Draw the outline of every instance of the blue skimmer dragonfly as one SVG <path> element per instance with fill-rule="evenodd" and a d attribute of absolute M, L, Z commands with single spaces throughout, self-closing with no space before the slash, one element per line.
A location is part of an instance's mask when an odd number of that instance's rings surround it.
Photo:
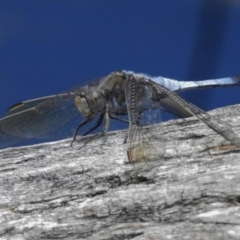
<path fill-rule="evenodd" d="M 144 130 L 144 126 L 160 122 L 160 110 L 168 111 L 180 117 L 186 117 L 195 116 L 216 132 L 236 146 L 240 148 L 240 139 L 236 133 L 224 122 L 217 119 L 213 119 L 209 114 L 180 97 L 177 93 L 182 90 L 208 88 L 220 86 L 227 86 L 240 85 L 240 77 L 230 77 L 210 80 L 196 81 L 179 81 L 162 77 L 152 77 L 145 74 L 130 72 L 132 71 L 116 71 L 91 83 L 91 84 L 58 94 L 30 100 L 19 103 L 14 105 L 8 109 L 3 118 L 0 119 L 0 148 L 4 148 L 24 139 L 33 138 L 40 138 L 51 134 L 57 131 L 62 131 L 68 124 L 81 115 L 84 119 L 75 126 L 75 131 L 68 134 L 73 134 L 73 143 L 76 139 L 79 130 L 93 122 L 94 119 L 96 123 L 81 135 L 87 135 L 102 127 L 102 131 L 85 141 L 84 146 L 89 142 L 102 136 L 108 131 L 109 127 L 110 119 L 127 122 L 129 126 L 128 134 L 126 138 L 128 145 L 128 157 L 130 162 L 138 161 L 142 159 L 146 159 L 151 157 L 151 153 L 146 151 L 149 141 L 145 138 L 150 134 L 143 134 Z M 144 142 L 145 146 L 141 148 L 140 141 Z"/>

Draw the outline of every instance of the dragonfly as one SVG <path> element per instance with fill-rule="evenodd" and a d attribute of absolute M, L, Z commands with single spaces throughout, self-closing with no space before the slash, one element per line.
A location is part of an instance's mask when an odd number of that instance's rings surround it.
<path fill-rule="evenodd" d="M 116 71 L 98 79 L 85 86 L 77 87 L 62 93 L 24 101 L 11 106 L 0 120 L 0 148 L 5 148 L 25 139 L 34 138 L 41 138 L 67 129 L 66 126 L 74 122 L 74 131 L 68 134 L 73 136 L 71 146 L 72 146 L 81 130 L 86 129 L 81 135 L 86 136 L 98 129 L 102 129 L 99 133 L 93 135 L 83 143 L 82 147 L 92 141 L 104 136 L 109 129 L 110 121 L 113 119 L 117 121 L 128 123 L 128 132 L 124 142 L 128 144 L 127 155 L 130 162 L 134 162 L 158 157 L 164 150 L 164 142 L 155 142 L 151 140 L 151 129 L 147 127 L 161 122 L 161 111 L 167 111 L 179 117 L 186 118 L 186 117 L 195 116 L 213 130 L 237 147 L 240 147 L 240 138 L 232 129 L 228 124 L 210 116 L 208 113 L 180 97 L 177 93 L 183 90 L 209 88 L 223 86 L 229 86 L 240 85 L 240 76 L 198 81 L 182 81 L 161 77 L 153 77 L 146 74 L 129 71 Z M 154 146 L 157 150 L 155 154 L 150 146 L 152 144 L 160 146 Z M 80 115 L 83 119 L 80 123 L 75 121 Z"/>

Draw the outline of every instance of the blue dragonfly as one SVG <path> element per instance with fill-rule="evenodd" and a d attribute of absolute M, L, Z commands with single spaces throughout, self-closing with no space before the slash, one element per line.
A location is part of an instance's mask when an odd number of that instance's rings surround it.
<path fill-rule="evenodd" d="M 161 110 L 170 112 L 175 115 L 182 118 L 195 116 L 209 127 L 234 145 L 240 148 L 240 138 L 232 129 L 228 124 L 212 117 L 207 113 L 189 102 L 180 97 L 177 93 L 183 90 L 208 88 L 222 86 L 227 86 L 240 85 L 240 76 L 200 81 L 180 81 L 162 77 L 152 77 L 146 74 L 136 73 L 129 71 L 116 71 L 91 83 L 91 84 L 81 87 L 77 87 L 65 92 L 58 94 L 34 99 L 18 103 L 9 108 L 0 120 L 0 148 L 5 148 L 25 139 L 34 138 L 42 138 L 50 136 L 57 136 L 62 137 L 73 135 L 72 145 L 75 141 L 79 131 L 84 129 L 85 131 L 80 135 L 85 136 L 100 128 L 100 133 L 93 135 L 84 142 L 82 148 L 89 142 L 101 137 L 109 130 L 110 120 L 114 119 L 121 122 L 126 122 L 129 127 L 127 136 L 125 140 L 128 144 L 128 157 L 130 162 L 144 160 L 151 157 L 151 152 L 147 151 L 143 153 L 149 143 L 149 130 L 146 126 L 161 122 Z M 69 125 L 75 130 L 70 132 Z M 78 123 L 81 115 L 82 121 Z M 67 129 L 68 133 L 63 133 Z"/>

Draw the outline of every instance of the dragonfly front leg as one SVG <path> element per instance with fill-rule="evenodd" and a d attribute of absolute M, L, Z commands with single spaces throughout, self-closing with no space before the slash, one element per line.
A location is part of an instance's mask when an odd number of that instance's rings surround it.
<path fill-rule="evenodd" d="M 109 128 L 110 119 L 109 112 L 109 105 L 107 101 L 105 103 L 105 110 L 103 115 L 104 123 L 104 127 L 101 133 L 97 135 L 96 135 L 85 142 L 79 149 L 83 148 L 87 144 L 92 141 L 97 139 L 105 135 L 106 131 L 107 132 Z M 94 130 L 96 129 L 98 124 L 92 128 Z M 93 131 L 91 129 L 89 130 Z"/>
<path fill-rule="evenodd" d="M 72 144 L 76 141 L 76 137 L 78 132 L 80 128 L 90 122 L 93 118 L 93 116 L 90 117 L 86 119 L 78 125 L 78 126 L 74 132 L 73 137 L 73 139 L 70 145 L 71 145 L 72 148 Z"/>

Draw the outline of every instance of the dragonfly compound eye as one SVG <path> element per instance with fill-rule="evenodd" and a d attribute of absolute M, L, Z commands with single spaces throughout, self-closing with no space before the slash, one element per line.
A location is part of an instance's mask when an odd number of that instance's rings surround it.
<path fill-rule="evenodd" d="M 89 107 L 89 105 L 85 97 L 85 92 L 83 97 L 82 95 L 81 97 L 81 93 L 80 96 L 76 96 L 74 100 L 74 102 L 77 108 L 80 112 L 83 117 L 88 117 L 92 113 Z"/>

